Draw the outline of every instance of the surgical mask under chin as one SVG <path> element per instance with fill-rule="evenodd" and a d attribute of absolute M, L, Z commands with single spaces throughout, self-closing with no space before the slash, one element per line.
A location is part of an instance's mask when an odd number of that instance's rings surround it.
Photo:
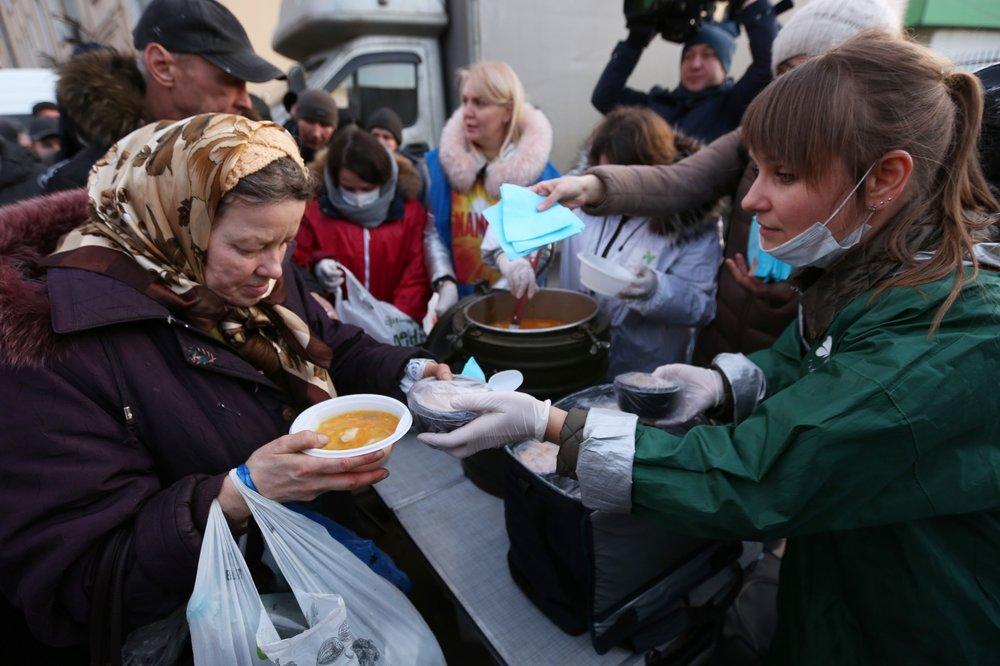
<path fill-rule="evenodd" d="M 378 188 L 372 190 L 367 192 L 357 193 L 350 191 L 340 187 L 340 194 L 344 201 L 356 207 L 364 207 L 373 204 L 379 199 L 380 193 Z"/>
<path fill-rule="evenodd" d="M 814 266 L 824 268 L 857 244 L 871 227 L 868 223 L 874 213 L 872 210 L 862 223 L 840 241 L 835 238 L 827 226 L 843 208 L 862 184 L 874 167 L 874 162 L 858 182 L 825 221 L 815 223 L 801 233 L 776 247 L 766 250 L 771 256 L 794 267 Z"/>

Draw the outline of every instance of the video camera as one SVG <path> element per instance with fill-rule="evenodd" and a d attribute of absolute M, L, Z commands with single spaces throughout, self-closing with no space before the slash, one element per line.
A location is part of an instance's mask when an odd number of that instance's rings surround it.
<path fill-rule="evenodd" d="M 641 27 L 654 28 L 665 40 L 683 44 L 695 34 L 703 22 L 715 20 L 731 20 L 733 15 L 742 5 L 743 0 L 624 0 L 624 11 L 627 29 Z M 775 5 L 775 13 L 779 14 L 793 6 L 792 0 L 783 0 Z M 725 14 L 721 18 L 716 12 Z"/>

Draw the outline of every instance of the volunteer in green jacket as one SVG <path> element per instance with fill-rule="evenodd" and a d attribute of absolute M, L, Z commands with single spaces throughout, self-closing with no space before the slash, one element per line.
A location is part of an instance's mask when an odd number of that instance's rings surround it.
<path fill-rule="evenodd" d="M 760 172 L 741 205 L 759 216 L 762 248 L 799 268 L 794 278 L 802 292 L 800 318 L 768 349 L 749 356 L 721 354 L 711 369 L 671 364 L 654 373 L 686 384 L 670 421 L 681 422 L 703 411 L 728 414 L 729 425 L 695 427 L 682 437 L 636 424 L 636 417 L 612 411 L 564 412 L 521 393 L 492 393 L 454 399 L 455 407 L 488 412 L 451 434 L 420 435 L 426 442 L 460 456 L 532 437 L 560 442 L 559 470 L 579 478 L 584 503 L 598 510 L 643 513 L 694 536 L 763 540 L 788 536 L 779 589 L 779 619 L 771 663 L 822 664 L 1000 664 L 1000 287 L 997 246 L 989 243 L 998 206 L 981 177 L 976 144 L 983 104 L 978 80 L 949 66 L 922 46 L 886 35 L 868 32 L 778 78 L 751 104 L 743 120 L 743 138 Z"/>

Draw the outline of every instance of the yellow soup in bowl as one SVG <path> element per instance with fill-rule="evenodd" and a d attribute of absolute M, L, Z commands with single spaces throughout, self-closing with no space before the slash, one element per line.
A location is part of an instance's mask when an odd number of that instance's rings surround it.
<path fill-rule="evenodd" d="M 400 421 L 399 417 L 388 412 L 377 410 L 356 410 L 343 413 L 322 421 L 317 429 L 318 433 L 329 437 L 329 441 L 323 448 L 329 450 L 344 450 L 358 448 L 386 439 L 394 433 Z"/>

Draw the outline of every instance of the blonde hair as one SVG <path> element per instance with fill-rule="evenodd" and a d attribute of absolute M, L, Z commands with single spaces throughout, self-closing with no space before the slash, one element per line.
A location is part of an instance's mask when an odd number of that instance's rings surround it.
<path fill-rule="evenodd" d="M 464 88 L 467 83 L 476 83 L 482 90 L 485 101 L 500 105 L 509 105 L 511 116 L 509 124 L 498 154 L 502 155 L 509 145 L 518 141 L 521 133 L 520 122 L 525 102 L 525 94 L 523 86 L 517 75 L 507 63 L 500 61 L 481 61 L 468 68 L 458 70 L 459 88 Z"/>
<path fill-rule="evenodd" d="M 742 121 L 744 143 L 756 156 L 785 165 L 808 183 L 817 184 L 833 163 L 842 162 L 853 183 L 862 179 L 867 169 L 889 151 L 899 149 L 911 154 L 914 169 L 906 189 L 907 201 L 886 228 L 889 255 L 901 264 L 903 270 L 877 288 L 876 294 L 895 286 L 917 286 L 936 281 L 956 272 L 952 289 L 935 316 L 930 331 L 934 332 L 966 283 L 976 278 L 978 262 L 972 251 L 977 234 L 992 223 L 990 216 L 999 208 L 981 172 L 977 144 L 983 110 L 983 93 L 977 77 L 953 70 L 948 62 L 907 38 L 878 31 L 866 31 L 774 80 L 749 106 Z M 940 239 L 931 259 L 920 262 L 914 260 L 913 233 L 921 222 L 933 220 Z M 866 193 L 862 187 L 855 198 L 859 210 L 863 207 Z M 972 274 L 966 281 L 963 266 L 965 259 L 972 262 Z"/>

